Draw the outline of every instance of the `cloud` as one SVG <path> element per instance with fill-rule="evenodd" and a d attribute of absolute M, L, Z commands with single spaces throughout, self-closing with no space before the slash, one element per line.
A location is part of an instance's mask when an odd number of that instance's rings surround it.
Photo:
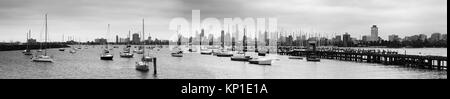
<path fill-rule="evenodd" d="M 49 13 L 49 23 L 50 39 L 58 41 L 63 34 L 77 37 L 83 41 L 88 40 L 92 40 L 98 37 L 107 37 L 112 40 L 115 35 L 124 36 L 128 35 L 128 29 L 134 32 L 138 32 L 142 31 L 140 19 L 146 18 L 146 29 L 153 36 L 166 39 L 173 35 L 175 31 L 169 31 L 168 28 L 170 20 L 176 17 L 184 17 L 190 21 L 191 15 L 191 11 L 196 9 L 201 10 L 201 15 L 202 19 L 213 17 L 220 19 L 227 18 L 242 17 L 240 18 L 251 17 L 255 18 L 262 17 L 274 17 L 278 18 L 278 26 L 284 30 L 292 31 L 301 29 L 306 32 L 318 32 L 330 34 L 348 32 L 355 37 L 369 34 L 371 25 L 376 24 L 380 26 L 380 35 L 384 38 L 391 34 L 398 34 L 401 36 L 414 35 L 419 33 L 430 34 L 433 32 L 438 32 L 447 33 L 447 0 L 125 0 L 20 0 L 0 0 L 0 36 L 0 41 L 24 41 L 24 34 L 29 29 L 34 29 L 33 37 L 38 38 L 43 26 L 43 17 L 44 13 Z M 113 33 L 105 34 L 107 24 L 111 24 Z"/>

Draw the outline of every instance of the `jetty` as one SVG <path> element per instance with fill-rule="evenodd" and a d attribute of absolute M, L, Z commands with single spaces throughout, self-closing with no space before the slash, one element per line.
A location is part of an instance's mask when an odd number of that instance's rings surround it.
<path fill-rule="evenodd" d="M 307 57 L 309 55 L 314 54 L 323 59 L 339 60 L 346 61 L 360 62 L 373 63 L 377 63 L 387 65 L 397 65 L 401 66 L 419 68 L 428 69 L 447 70 L 448 63 L 447 61 L 447 57 L 441 56 L 434 56 L 412 55 L 400 54 L 394 51 L 380 50 L 367 50 L 361 49 L 339 48 L 319 48 L 315 51 L 309 50 L 293 50 L 296 49 L 300 49 L 301 47 L 282 46 L 278 46 L 277 51 L 278 54 L 282 55 L 299 56 L 303 56 Z"/>

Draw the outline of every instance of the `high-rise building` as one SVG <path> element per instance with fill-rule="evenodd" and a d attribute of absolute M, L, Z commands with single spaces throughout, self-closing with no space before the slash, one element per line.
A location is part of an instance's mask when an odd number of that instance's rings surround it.
<path fill-rule="evenodd" d="M 343 46 L 346 47 L 350 47 L 352 41 L 351 40 L 350 34 L 346 33 L 343 35 Z"/>
<path fill-rule="evenodd" d="M 420 34 L 419 36 L 419 40 L 422 41 L 428 40 L 427 39 L 427 35 L 423 34 Z"/>
<path fill-rule="evenodd" d="M 106 44 L 107 43 L 107 39 L 102 38 L 98 38 L 94 40 L 95 43 L 102 44 Z"/>
<path fill-rule="evenodd" d="M 371 28 L 371 37 L 370 41 L 378 41 L 379 36 L 378 35 L 378 29 L 377 25 L 373 25 Z"/>
<path fill-rule="evenodd" d="M 442 38 L 442 40 L 446 41 L 447 39 L 447 34 L 443 34 L 441 38 Z"/>
<path fill-rule="evenodd" d="M 120 43 L 119 42 L 119 38 L 117 34 L 116 36 L 116 44 Z"/>
<path fill-rule="evenodd" d="M 132 36 L 132 43 L 137 44 L 140 42 L 140 38 L 138 33 L 134 33 Z"/>
<path fill-rule="evenodd" d="M 391 41 L 399 41 L 401 39 L 397 36 L 399 35 L 392 34 L 394 35 L 389 35 L 388 40 Z"/>
<path fill-rule="evenodd" d="M 430 41 L 439 41 L 441 38 L 441 33 L 433 33 L 430 38 Z"/>
<path fill-rule="evenodd" d="M 362 41 L 367 42 L 365 41 L 369 41 L 369 37 L 371 36 L 364 35 L 363 37 L 362 35 Z"/>

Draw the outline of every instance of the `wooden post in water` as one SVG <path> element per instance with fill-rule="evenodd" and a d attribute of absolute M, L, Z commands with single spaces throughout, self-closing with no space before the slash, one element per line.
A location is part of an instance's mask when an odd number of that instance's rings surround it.
<path fill-rule="evenodd" d="M 157 66 L 157 61 L 156 57 L 154 58 L 153 59 L 153 64 L 154 70 L 154 74 L 157 74 L 157 68 L 156 64 Z"/>

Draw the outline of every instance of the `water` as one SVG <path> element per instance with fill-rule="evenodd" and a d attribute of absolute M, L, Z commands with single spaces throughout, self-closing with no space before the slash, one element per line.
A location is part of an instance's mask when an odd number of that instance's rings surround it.
<path fill-rule="evenodd" d="M 67 49 L 63 52 L 58 51 L 58 49 L 49 49 L 48 52 L 55 58 L 55 62 L 51 63 L 37 63 L 30 60 L 31 56 L 25 56 L 19 51 L 4 51 L 0 52 L 0 79 L 20 79 L 24 78 L 41 79 L 67 79 L 65 78 L 74 79 L 447 79 L 447 71 L 430 70 L 410 68 L 406 68 L 399 66 L 350 62 L 324 59 L 320 62 L 307 62 L 304 60 L 294 60 L 288 59 L 288 56 L 281 56 L 272 54 L 269 56 L 279 58 L 279 61 L 275 61 L 271 66 L 263 66 L 250 64 L 243 62 L 230 61 L 230 57 L 218 57 L 210 55 L 201 55 L 198 53 L 185 53 L 183 57 L 171 57 L 169 48 L 164 48 L 159 51 L 154 50 L 150 53 L 157 57 L 158 75 L 153 75 L 153 68 L 147 73 L 142 73 L 135 70 L 135 63 L 141 55 L 135 54 L 135 58 L 119 58 L 119 52 L 124 46 L 117 48 L 112 51 L 115 55 L 113 61 L 104 61 L 99 58 L 101 50 L 100 46 L 91 46 L 87 49 L 83 49 L 74 54 L 70 54 Z"/>

